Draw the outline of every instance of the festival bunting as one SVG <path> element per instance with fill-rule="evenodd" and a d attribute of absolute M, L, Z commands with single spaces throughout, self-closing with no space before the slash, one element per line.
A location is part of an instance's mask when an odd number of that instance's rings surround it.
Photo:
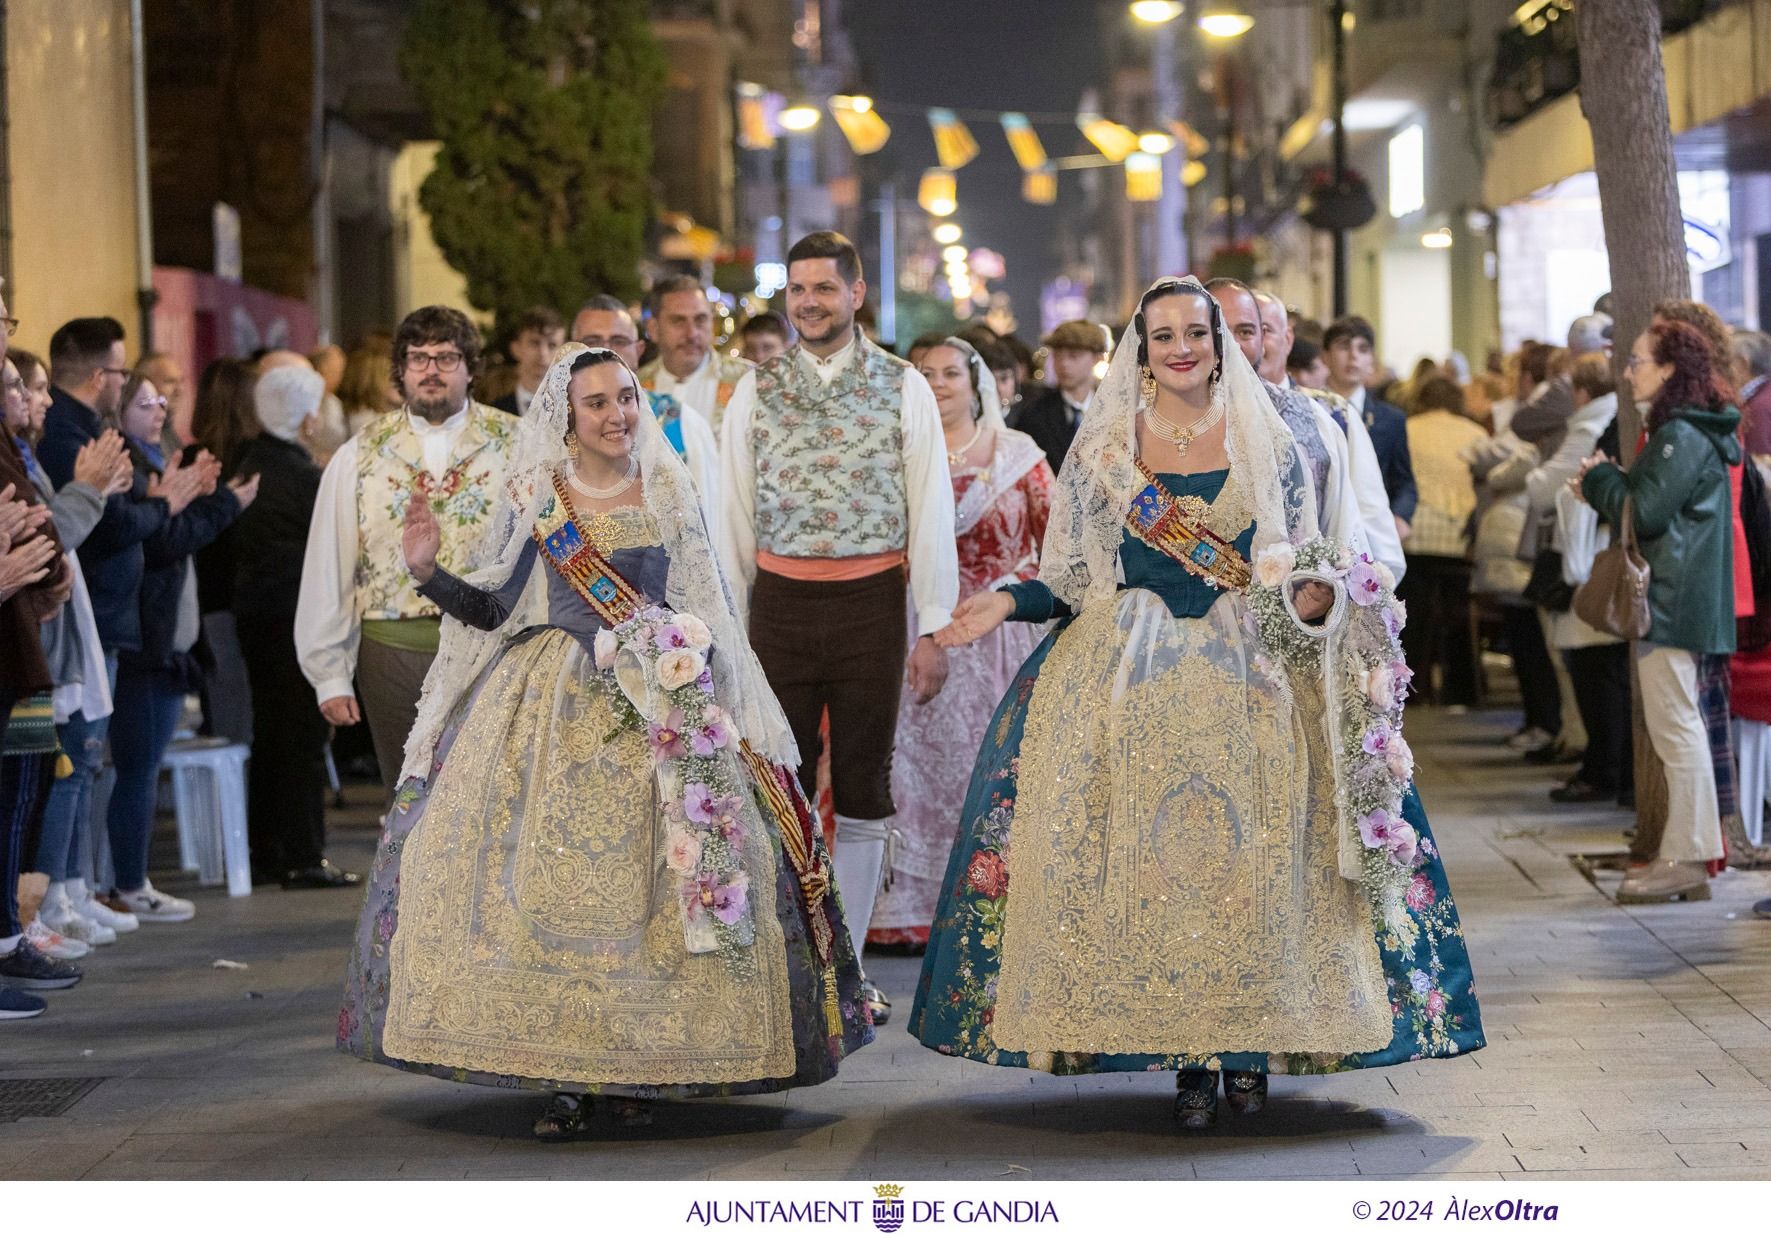
<path fill-rule="evenodd" d="M 968 127 L 950 109 L 934 108 L 929 110 L 928 117 L 935 142 L 938 161 L 943 168 L 953 170 L 963 167 L 977 156 L 979 148 Z"/>

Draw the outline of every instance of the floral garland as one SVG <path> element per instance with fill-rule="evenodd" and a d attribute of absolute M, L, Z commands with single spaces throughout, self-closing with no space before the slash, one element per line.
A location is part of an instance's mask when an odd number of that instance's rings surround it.
<path fill-rule="evenodd" d="M 621 728 L 642 728 L 654 759 L 666 825 L 666 863 L 677 877 L 686 946 L 690 952 L 718 951 L 736 974 L 747 975 L 753 970 L 754 928 L 746 873 L 741 863 L 745 790 L 730 754 L 737 751 L 737 739 L 731 719 L 714 701 L 709 627 L 696 616 L 649 605 L 611 630 L 599 630 L 592 649 L 597 668 L 612 673 L 633 710 L 623 712 Z"/>
<path fill-rule="evenodd" d="M 1417 831 L 1402 817 L 1402 801 L 1413 774 L 1413 755 L 1402 733 L 1403 707 L 1413 675 L 1402 654 L 1398 636 L 1406 621 L 1405 605 L 1395 597 L 1393 572 L 1366 553 L 1354 555 L 1344 544 L 1323 537 L 1297 547 L 1282 543 L 1268 548 L 1257 560 L 1247 599 L 1260 642 L 1295 672 L 1313 675 L 1323 673 L 1325 648 L 1333 646 L 1324 680 L 1329 711 L 1329 736 L 1338 769 L 1336 799 L 1342 826 L 1356 844 L 1342 847 L 1358 855 L 1358 875 L 1380 930 L 1393 934 L 1400 945 L 1411 948 L 1416 929 L 1407 911 L 1416 869 L 1426 861 Z M 1296 618 L 1289 595 L 1295 585 L 1313 579 L 1329 582 L 1351 602 L 1319 628 L 1304 625 Z"/>

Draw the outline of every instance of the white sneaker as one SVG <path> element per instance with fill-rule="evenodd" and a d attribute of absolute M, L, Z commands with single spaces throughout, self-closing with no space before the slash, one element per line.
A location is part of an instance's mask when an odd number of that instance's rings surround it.
<path fill-rule="evenodd" d="M 126 906 L 127 911 L 142 921 L 152 922 L 177 923 L 188 921 L 195 917 L 195 905 L 190 901 L 167 895 L 155 889 L 150 881 L 144 881 L 142 888 L 132 891 L 116 890 L 116 896 Z"/>
<path fill-rule="evenodd" d="M 71 961 L 85 957 L 93 949 L 85 943 L 64 936 L 46 926 L 39 916 L 24 930 L 24 937 L 37 951 L 54 960 Z"/>
<path fill-rule="evenodd" d="M 69 939 L 94 946 L 115 943 L 117 936 L 114 930 L 75 912 L 63 884 L 52 885 L 41 906 L 38 919 L 45 927 Z"/>
<path fill-rule="evenodd" d="M 105 904 L 95 896 L 83 880 L 71 880 L 65 885 L 71 909 L 74 913 L 118 934 L 130 933 L 139 929 L 139 919 L 133 914 L 118 911 Z"/>
<path fill-rule="evenodd" d="M 1528 727 L 1506 739 L 1505 745 L 1511 749 L 1523 753 L 1527 753 L 1545 749 L 1556 741 L 1556 736 L 1536 727 Z"/>

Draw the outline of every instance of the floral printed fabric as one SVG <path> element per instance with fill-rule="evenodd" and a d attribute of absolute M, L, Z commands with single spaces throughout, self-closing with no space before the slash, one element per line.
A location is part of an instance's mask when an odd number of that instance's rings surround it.
<path fill-rule="evenodd" d="M 1034 1056 L 998 1049 L 992 1035 L 1003 926 L 1010 895 L 1008 872 L 1022 740 L 1030 699 L 1059 630 L 1046 639 L 1024 665 L 996 710 L 977 758 L 909 1022 L 910 1033 L 932 1049 L 1001 1066 L 1035 1067 L 1061 1074 L 1206 1068 L 1279 1073 L 1329 1072 L 1469 1053 L 1485 1043 L 1462 930 L 1423 806 L 1412 785 L 1404 798 L 1402 815 L 1420 837 L 1406 904 L 1415 937 L 1411 947 L 1388 931 L 1377 936 L 1396 1030 L 1390 1044 L 1381 1050 L 1346 1056 L 1249 1054 L 1185 1055 L 1048 1053 Z"/>
<path fill-rule="evenodd" d="M 438 607 L 418 595 L 399 548 L 406 506 L 413 492 L 426 492 L 442 533 L 438 564 L 455 574 L 465 574 L 503 478 L 519 420 L 476 403 L 471 406 L 448 472 L 437 480 L 424 467 L 422 447 L 405 411 L 391 412 L 366 428 L 358 445 L 358 553 L 354 581 L 358 617 L 366 620 L 388 620 L 438 616 Z"/>

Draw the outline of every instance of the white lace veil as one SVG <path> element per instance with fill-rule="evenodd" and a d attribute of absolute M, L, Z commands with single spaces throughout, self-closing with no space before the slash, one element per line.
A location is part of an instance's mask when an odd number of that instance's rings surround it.
<path fill-rule="evenodd" d="M 1315 526 L 1314 496 L 1304 476 L 1289 429 L 1276 412 L 1255 371 L 1229 335 L 1221 312 L 1200 283 L 1190 277 L 1161 279 L 1145 293 L 1131 327 L 1123 334 L 1105 377 L 1089 401 L 1058 479 L 1038 576 L 1061 599 L 1078 610 L 1088 601 L 1112 597 L 1117 587 L 1117 560 L 1126 511 L 1144 482 L 1136 466 L 1145 304 L 1174 292 L 1205 297 L 1212 307 L 1211 320 L 1221 369 L 1212 397 L 1226 406 L 1226 448 L 1233 482 L 1247 494 L 1257 526 L 1250 560 L 1279 540 L 1300 543 L 1313 537 Z"/>
<path fill-rule="evenodd" d="M 939 345 L 956 349 L 965 361 L 980 402 L 978 422 L 986 433 L 1005 428 L 1006 424 L 996 387 L 994 375 L 983 357 L 970 342 L 957 336 L 949 336 Z"/>
<path fill-rule="evenodd" d="M 635 437 L 645 508 L 654 516 L 669 562 L 666 603 L 674 610 L 701 618 L 711 629 L 716 700 L 731 714 L 738 734 L 769 761 L 796 767 L 799 759 L 791 731 L 757 661 L 716 559 L 697 494 L 686 469 L 642 400 Z M 509 580 L 530 537 L 542 503 L 552 493 L 552 478 L 570 466 L 564 435 L 572 423 L 567 392 L 573 361 L 592 351 L 609 354 L 639 389 L 638 379 L 615 353 L 574 343 L 561 348 L 521 423 L 507 470 L 507 483 L 479 540 L 481 547 L 464 579 L 475 586 L 493 591 Z M 426 677 L 414 727 L 407 741 L 401 778 L 427 779 L 436 745 L 455 710 L 508 639 L 547 620 L 547 562 L 538 559 L 518 602 L 496 631 L 480 631 L 445 616 L 439 651 Z"/>

